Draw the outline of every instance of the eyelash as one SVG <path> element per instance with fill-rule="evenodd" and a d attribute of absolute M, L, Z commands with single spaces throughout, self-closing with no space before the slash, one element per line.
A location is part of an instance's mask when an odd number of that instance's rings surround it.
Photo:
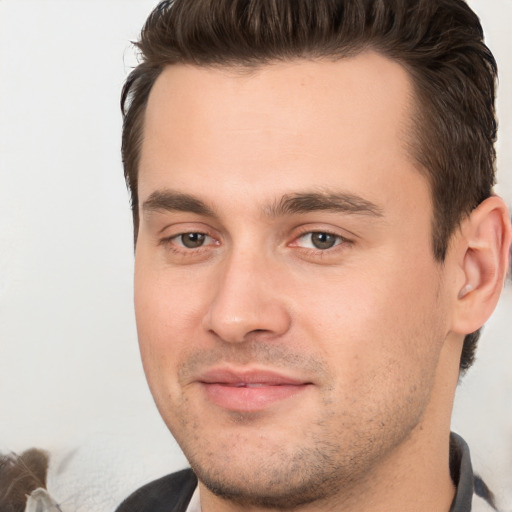
<path fill-rule="evenodd" d="M 202 252 L 212 245 L 219 245 L 220 242 L 217 241 L 214 236 L 213 236 L 207 232 L 199 231 L 185 231 L 165 238 L 160 241 L 160 245 L 164 245 L 165 246 L 172 251 L 179 254 L 192 253 L 196 254 Z M 203 235 L 205 238 L 210 239 L 215 243 L 204 244 L 199 246 L 195 248 L 191 248 L 187 247 L 183 244 L 177 243 L 176 240 L 186 235 Z"/>
<path fill-rule="evenodd" d="M 342 249 L 342 246 L 353 243 L 352 241 L 336 232 L 323 229 L 313 229 L 309 228 L 300 233 L 295 237 L 293 242 L 289 245 L 301 248 L 303 251 L 307 251 L 309 254 L 323 256 L 329 253 Z M 323 249 L 312 247 L 301 247 L 298 245 L 298 241 L 309 235 L 312 236 L 316 234 L 327 235 L 335 238 L 336 240 L 333 246 Z"/>
<path fill-rule="evenodd" d="M 329 230 L 319 229 L 304 228 L 304 230 L 298 234 L 288 246 L 297 248 L 308 255 L 322 257 L 344 249 L 347 244 L 352 244 L 351 240 L 339 234 Z M 217 246 L 221 244 L 212 234 L 205 231 L 184 231 L 162 239 L 159 244 L 166 246 L 167 249 L 178 255 L 186 256 L 199 255 L 209 250 L 211 246 Z M 335 238 L 334 244 L 330 247 L 323 248 L 311 247 L 302 247 L 298 242 L 308 236 L 312 237 L 316 234 L 329 236 Z M 210 243 L 206 243 L 197 247 L 189 247 L 177 241 L 187 235 L 197 235 L 204 236 L 206 240 L 211 239 Z"/>

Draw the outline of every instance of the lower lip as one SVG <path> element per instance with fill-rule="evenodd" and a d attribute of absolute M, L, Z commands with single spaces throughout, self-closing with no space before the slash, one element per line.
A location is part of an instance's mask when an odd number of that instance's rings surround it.
<path fill-rule="evenodd" d="M 275 403 L 292 397 L 304 391 L 308 386 L 307 384 L 297 385 L 269 385 L 254 387 L 238 387 L 215 383 L 201 383 L 209 400 L 218 406 L 229 410 L 243 412 L 254 412 L 266 408 Z"/>

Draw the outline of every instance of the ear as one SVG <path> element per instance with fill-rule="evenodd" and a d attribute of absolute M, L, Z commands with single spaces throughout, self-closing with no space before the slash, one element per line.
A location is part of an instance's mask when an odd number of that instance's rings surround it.
<path fill-rule="evenodd" d="M 452 327 L 452 331 L 461 334 L 469 334 L 480 328 L 487 320 L 495 308 L 503 287 L 509 265 L 510 247 L 512 232 L 508 210 L 503 200 L 496 196 L 492 196 L 481 203 L 461 225 L 461 236 L 456 240 L 458 265 L 462 271 L 454 292 L 457 296 Z"/>

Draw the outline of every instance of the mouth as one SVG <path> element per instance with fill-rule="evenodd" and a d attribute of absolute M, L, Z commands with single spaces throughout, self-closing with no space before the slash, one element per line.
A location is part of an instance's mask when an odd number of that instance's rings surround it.
<path fill-rule="evenodd" d="M 226 410 L 242 412 L 256 412 L 267 408 L 276 403 L 289 399 L 302 393 L 312 385 L 313 383 L 270 371 L 249 370 L 241 371 L 236 371 L 229 369 L 216 369 L 205 373 L 198 380 L 205 393 L 208 400 L 214 404 Z"/>

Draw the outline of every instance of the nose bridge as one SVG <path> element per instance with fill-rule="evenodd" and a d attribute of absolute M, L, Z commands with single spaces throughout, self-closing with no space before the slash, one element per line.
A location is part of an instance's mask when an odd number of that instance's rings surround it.
<path fill-rule="evenodd" d="M 215 333 L 218 337 L 227 342 L 242 342 L 246 340 L 248 334 L 256 332 L 264 332 L 271 337 L 284 333 L 289 328 L 290 318 L 285 305 L 284 298 L 275 287 L 279 271 L 276 265 L 258 251 L 246 248 L 241 250 L 233 250 L 223 263 L 222 268 L 215 283 L 215 288 L 206 318 L 206 328 Z"/>

